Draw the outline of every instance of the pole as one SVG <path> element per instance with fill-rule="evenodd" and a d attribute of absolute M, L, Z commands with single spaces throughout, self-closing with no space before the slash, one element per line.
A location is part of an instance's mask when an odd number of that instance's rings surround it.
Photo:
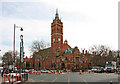
<path fill-rule="evenodd" d="M 22 47 L 22 64 L 23 62 L 23 38 L 22 41 L 22 45 L 21 43 Z M 23 71 L 23 65 L 22 67 L 22 73 Z"/>
<path fill-rule="evenodd" d="M 20 74 L 21 72 L 21 41 L 20 43 Z"/>
<path fill-rule="evenodd" d="M 14 39 L 13 50 L 14 62 L 13 61 L 14 65 L 14 72 L 15 70 L 15 23 L 14 26 Z"/>
<path fill-rule="evenodd" d="M 21 31 L 23 31 L 22 27 L 19 27 L 14 24 L 14 36 L 13 41 L 14 39 L 13 44 L 13 56 L 14 60 L 13 58 L 14 71 L 15 71 L 15 57 L 16 59 L 15 52 L 15 28 L 21 28 Z"/>

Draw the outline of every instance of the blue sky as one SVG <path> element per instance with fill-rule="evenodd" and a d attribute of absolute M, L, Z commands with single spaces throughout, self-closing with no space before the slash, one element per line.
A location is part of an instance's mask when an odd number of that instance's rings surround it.
<path fill-rule="evenodd" d="M 21 19 L 34 20 L 51 20 L 49 19 L 54 18 L 53 15 L 55 14 L 55 10 L 58 9 L 51 6 L 50 7 L 41 2 L 2 2 L 2 16 L 4 17 L 8 17 Z M 82 20 L 82 21 L 86 19 L 85 15 L 81 13 L 75 12 L 65 12 L 61 10 L 60 13 L 60 15 L 64 15 L 64 19 L 68 20 L 72 20 L 74 18 L 76 20 L 80 20 L 78 21 Z M 63 18 L 61 17 L 60 17 L 61 19 Z"/>
<path fill-rule="evenodd" d="M 26 19 L 31 20 L 29 19 L 35 20 L 33 19 L 38 20 L 46 20 L 50 19 L 51 16 L 52 18 L 52 15 L 50 11 L 51 10 L 53 9 L 51 8 L 49 8 L 44 4 L 40 2 L 39 3 L 35 2 L 3 2 L 2 5 L 2 11 L 3 17 L 8 17 L 22 19 Z"/>
<path fill-rule="evenodd" d="M 1 9 L 2 16 L 1 14 L 1 20 L 0 24 L 1 28 L 1 39 L 0 44 L 2 52 L 1 54 L 5 54 L 3 53 L 7 51 L 13 49 L 13 26 L 15 23 L 18 27 L 19 26 L 23 27 L 24 31 L 20 32 L 19 29 L 16 29 L 16 50 L 20 51 L 19 50 L 19 46 L 20 38 L 19 39 L 20 34 L 24 35 L 24 41 L 26 55 L 29 56 L 30 54 L 29 50 L 29 46 L 30 46 L 32 41 L 37 40 L 43 40 L 50 43 L 51 41 L 50 37 L 51 31 L 51 24 L 53 19 L 55 15 L 55 10 L 58 8 L 59 15 L 63 23 L 64 40 L 67 39 L 70 46 L 73 47 L 77 46 L 80 50 L 84 48 L 89 49 L 90 46 L 95 45 L 106 45 L 115 50 L 117 50 L 118 44 L 118 29 L 117 18 L 118 10 L 117 12 L 118 2 L 119 0 L 91 0 L 74 0 L 76 1 L 70 0 L 50 0 L 52 1 L 46 0 L 36 0 L 32 1 L 24 0 L 19 1 L 13 0 L 9 0 L 2 1 L 2 2 L 0 2 L 2 5 L 0 9 Z"/>

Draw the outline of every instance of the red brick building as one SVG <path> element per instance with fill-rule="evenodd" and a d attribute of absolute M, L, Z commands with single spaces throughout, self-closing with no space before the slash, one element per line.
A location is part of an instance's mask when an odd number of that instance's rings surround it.
<path fill-rule="evenodd" d="M 27 60 L 27 58 L 25 58 L 25 62 L 27 61 L 32 64 L 29 64 L 30 68 L 39 69 L 44 69 L 42 68 L 47 69 L 69 69 L 71 70 L 76 69 L 87 68 L 85 69 L 92 67 L 91 64 L 91 60 L 90 56 L 88 52 L 84 50 L 81 51 L 83 52 L 80 52 L 77 46 L 73 48 L 72 49 L 70 45 L 69 45 L 67 40 L 66 39 L 63 44 L 63 24 L 59 18 L 58 10 L 57 12 L 56 10 L 55 18 L 51 24 L 51 47 L 46 49 L 40 50 L 39 52 L 35 52 L 32 59 Z"/>

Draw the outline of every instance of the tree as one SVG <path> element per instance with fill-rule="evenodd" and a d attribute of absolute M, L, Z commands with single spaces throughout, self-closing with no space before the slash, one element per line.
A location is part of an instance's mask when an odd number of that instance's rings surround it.
<path fill-rule="evenodd" d="M 2 58 L 2 60 L 4 64 L 4 65 L 8 65 L 8 66 L 13 64 L 13 59 L 14 61 L 13 57 L 14 59 L 13 54 L 13 52 L 12 51 L 8 51 L 7 53 L 6 51 Z M 16 50 L 15 54 L 17 57 L 18 52 Z"/>
<path fill-rule="evenodd" d="M 20 56 L 18 56 L 16 57 L 16 61 L 17 69 L 19 67 L 20 69 Z"/>
<path fill-rule="evenodd" d="M 12 53 L 11 51 L 7 52 L 3 55 L 2 59 L 4 64 L 4 65 L 8 65 L 8 66 L 13 64 L 13 60 Z"/>
<path fill-rule="evenodd" d="M 13 59 L 12 52 L 10 51 L 8 52 L 7 52 L 3 55 L 2 59 L 4 64 L 7 65 L 12 65 L 13 63 Z"/>
<path fill-rule="evenodd" d="M 110 53 L 108 52 L 112 50 L 108 47 L 104 45 L 98 45 L 100 46 L 93 45 L 95 46 L 92 46 L 89 50 L 91 54 L 101 56 L 106 56 Z"/>
<path fill-rule="evenodd" d="M 101 65 L 99 66 L 103 65 L 102 66 L 104 65 L 107 60 L 108 62 L 107 57 L 110 55 L 111 57 L 110 53 L 111 55 L 111 49 L 108 47 L 104 45 L 101 45 L 97 46 L 96 45 L 92 46 L 89 50 L 89 51 L 92 55 L 92 61 L 94 65 Z"/>
<path fill-rule="evenodd" d="M 30 48 L 30 52 L 31 50 L 34 54 L 34 52 L 39 52 L 39 51 L 48 47 L 49 47 L 49 43 L 48 43 L 44 41 L 43 41 L 35 40 L 37 41 L 33 41 L 31 47 Z"/>

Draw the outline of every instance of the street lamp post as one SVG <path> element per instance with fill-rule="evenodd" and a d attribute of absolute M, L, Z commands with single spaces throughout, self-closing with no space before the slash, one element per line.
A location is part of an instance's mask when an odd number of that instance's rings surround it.
<path fill-rule="evenodd" d="M 14 66 L 14 71 L 15 69 L 15 29 L 18 28 L 22 28 L 19 30 L 23 31 L 23 28 L 21 27 L 19 27 L 14 24 L 14 37 L 13 46 L 13 50 L 14 62 L 13 60 Z"/>

